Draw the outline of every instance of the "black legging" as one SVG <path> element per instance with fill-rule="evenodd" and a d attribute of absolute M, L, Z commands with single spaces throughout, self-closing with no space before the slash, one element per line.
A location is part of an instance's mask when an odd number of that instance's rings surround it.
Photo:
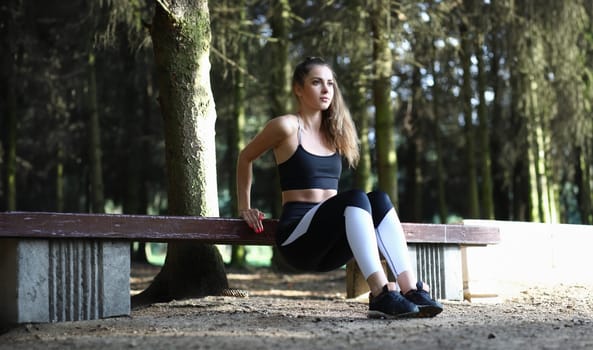
<path fill-rule="evenodd" d="M 305 233 L 292 242 L 286 245 L 282 245 L 290 236 L 308 211 L 317 205 L 317 203 L 289 202 L 284 205 L 276 237 L 277 247 L 288 263 L 299 270 L 320 272 L 333 270 L 342 266 L 352 259 L 353 255 L 348 242 L 345 228 L 344 211 L 347 206 L 358 207 L 372 214 L 374 226 L 377 227 L 387 213 L 393 206 L 388 195 L 380 191 L 374 191 L 369 193 L 359 190 L 343 191 L 321 203 L 310 221 Z"/>

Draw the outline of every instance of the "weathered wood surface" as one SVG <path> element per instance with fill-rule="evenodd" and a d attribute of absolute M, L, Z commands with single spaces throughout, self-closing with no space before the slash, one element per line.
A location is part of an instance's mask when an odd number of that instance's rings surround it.
<path fill-rule="evenodd" d="M 32 212 L 0 212 L 0 238 L 68 238 L 91 239 L 120 239 L 134 241 L 164 242 L 174 240 L 198 240 L 205 243 L 218 244 L 273 245 L 277 220 L 269 219 L 264 220 L 264 233 L 255 234 L 242 219 L 237 218 L 135 215 Z M 458 224 L 430 224 L 402 223 L 408 243 L 438 243 L 472 245 L 497 244 L 501 237 L 496 227 L 471 226 Z"/>

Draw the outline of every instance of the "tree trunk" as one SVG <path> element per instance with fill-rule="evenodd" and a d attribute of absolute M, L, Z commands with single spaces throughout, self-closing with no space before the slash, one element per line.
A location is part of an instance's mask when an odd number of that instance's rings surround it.
<path fill-rule="evenodd" d="M 421 103 L 420 98 L 422 95 L 421 78 L 421 74 L 419 66 L 415 66 L 412 71 L 411 83 L 410 88 L 412 95 L 408 101 L 404 119 L 404 131 L 406 135 L 407 162 L 406 163 L 407 172 L 406 181 L 406 196 L 403 200 L 406 204 L 406 211 L 401 210 L 402 217 L 411 222 L 422 222 L 423 193 L 423 182 L 422 161 L 424 152 L 422 135 L 423 131 L 422 123 L 418 111 L 418 107 Z"/>
<path fill-rule="evenodd" d="M 124 171 L 124 183 L 122 203 L 122 210 L 124 214 L 138 214 L 143 215 L 147 213 L 147 199 L 146 176 L 149 171 L 147 165 L 150 157 L 149 146 L 147 127 L 151 117 L 151 111 L 150 104 L 146 102 L 148 93 L 153 88 L 146 86 L 150 84 L 150 75 L 143 69 L 144 65 L 137 63 L 133 52 L 129 51 L 130 43 L 126 40 L 121 50 L 121 55 L 124 59 L 124 69 L 125 77 L 124 82 L 125 90 L 121 97 L 126 117 L 121 120 L 122 130 L 126 130 L 120 143 L 125 146 L 119 160 Z M 146 251 L 147 242 L 132 242 L 130 246 L 132 262 L 143 264 L 149 263 Z M 142 71 L 142 77 L 137 76 Z"/>
<path fill-rule="evenodd" d="M 536 222 L 542 222 L 543 218 L 543 214 L 541 210 L 541 202 L 542 200 L 539 182 L 539 177 L 537 172 L 538 168 L 537 164 L 539 161 L 539 155 L 537 147 L 537 139 L 535 129 L 538 126 L 534 124 L 534 120 L 530 119 L 527 123 L 528 154 L 529 174 L 530 202 L 530 220 Z M 530 93 L 525 110 L 525 116 L 532 116 L 533 114 L 532 109 L 533 99 L 532 97 L 533 93 Z"/>
<path fill-rule="evenodd" d="M 125 147 L 122 151 L 123 155 L 120 159 L 121 165 L 123 169 L 125 188 L 123 188 L 122 209 L 124 214 L 146 214 L 145 175 L 147 170 L 144 166 L 148 163 L 148 159 L 149 154 L 146 150 L 146 139 L 144 136 L 144 125 L 150 118 L 150 110 L 142 110 L 142 113 L 138 111 L 138 106 L 142 106 L 142 87 L 136 84 L 136 80 L 133 74 L 126 75 L 126 88 L 124 94 L 126 105 L 125 112 L 126 116 L 122 122 L 122 127 L 125 131 L 124 138 L 120 143 Z M 135 72 L 133 62 L 127 62 L 126 67 L 128 72 Z M 133 57 L 125 57 L 130 61 Z"/>
<path fill-rule="evenodd" d="M 246 119 L 246 82 L 244 70 L 247 66 L 246 55 L 246 41 L 244 37 L 240 37 L 239 40 L 237 55 L 237 61 L 239 68 L 234 73 L 236 78 L 234 88 L 234 117 L 235 124 L 230 126 L 229 131 L 231 138 L 229 145 L 229 149 L 231 153 L 230 158 L 235 164 L 240 150 L 244 147 L 245 143 L 242 131 L 244 130 Z M 247 266 L 245 246 L 239 245 L 233 245 L 232 248 L 230 265 L 234 267 L 243 268 Z M 231 202 L 232 212 L 235 216 L 239 216 L 237 205 L 237 198 L 234 194 L 237 192 L 235 176 L 229 176 L 229 187 L 231 195 Z M 239 8 L 238 23 L 243 24 L 246 20 L 246 8 L 244 0 L 240 0 L 237 5 Z"/>
<path fill-rule="evenodd" d="M 510 168 L 508 178 L 511 185 L 510 193 L 511 213 L 510 219 L 518 221 L 526 221 L 531 220 L 530 176 L 529 147 L 529 137 L 522 137 L 526 140 L 519 141 L 518 138 L 512 146 L 521 145 L 517 150 Z M 516 130 L 521 130 L 515 135 L 529 135 L 529 128 L 527 120 L 524 116 L 526 107 L 520 107 L 528 102 L 523 101 L 522 94 L 522 88 L 524 77 L 519 71 L 511 72 L 512 98 L 510 116 L 510 124 Z"/>
<path fill-rule="evenodd" d="M 6 104 L 0 107 L 0 197 L 3 201 L 0 205 L 0 210 L 15 211 L 17 207 L 17 186 L 16 182 L 17 174 L 17 141 L 18 108 L 17 104 L 19 99 L 17 93 L 22 84 L 18 84 L 20 77 L 20 65 L 22 61 L 23 44 L 18 35 L 19 28 L 18 24 L 20 19 L 18 14 L 23 12 L 20 3 L 10 2 L 2 12 L 7 16 L 2 18 L 4 22 L 2 30 L 4 36 L 0 44 L 4 51 L 0 58 L 0 79 L 6 80 L 0 97 Z"/>
<path fill-rule="evenodd" d="M 505 134 L 504 130 L 505 126 L 504 121 L 511 115 L 505 111 L 510 110 L 504 104 L 504 100 L 501 96 L 504 91 L 504 81 L 499 77 L 500 65 L 500 58 L 504 55 L 503 50 L 503 46 L 500 41 L 500 37 L 494 37 L 487 43 L 492 53 L 489 78 L 492 84 L 494 98 L 492 102 L 491 127 L 493 137 L 491 138 L 490 149 L 492 163 L 491 164 L 491 171 L 493 175 L 492 182 L 492 194 L 494 205 L 494 218 L 509 219 L 512 217 L 512 201 L 509 197 L 511 187 L 510 183 L 505 182 L 505 179 L 510 179 L 511 170 L 505 167 L 498 160 L 501 155 L 504 140 L 501 136 Z"/>
<path fill-rule="evenodd" d="M 481 202 L 482 214 L 480 218 L 494 220 L 494 210 L 491 161 L 490 144 L 490 126 L 485 96 L 486 92 L 486 70 L 484 64 L 484 59 L 482 52 L 484 43 L 483 38 L 484 34 L 480 33 L 478 36 L 476 52 L 478 71 L 478 85 L 479 101 L 478 112 L 480 145 L 481 173 Z"/>
<path fill-rule="evenodd" d="M 528 126 L 529 164 L 530 169 L 529 173 L 530 189 L 530 203 L 532 220 L 547 223 L 557 223 L 557 208 L 553 177 L 549 157 L 549 111 L 550 107 L 545 99 L 546 93 L 545 83 L 541 78 L 545 69 L 545 54 L 541 40 L 535 35 L 531 35 L 530 44 L 527 48 L 529 69 L 524 86 L 524 91 L 526 103 L 525 114 Z"/>
<path fill-rule="evenodd" d="M 157 2 L 151 32 L 153 41 L 159 89 L 159 99 L 165 130 L 166 161 L 168 174 L 168 210 L 171 215 L 187 215 L 218 216 L 218 208 L 214 129 L 216 117 L 209 76 L 210 70 L 209 54 L 211 34 L 208 4 L 206 0 L 191 1 L 187 0 L 168 3 L 164 1 Z M 148 288 L 132 299 L 132 306 L 175 299 L 220 294 L 228 285 L 222 258 L 216 246 L 193 242 L 172 242 L 168 244 L 166 261 L 162 269 Z"/>
<path fill-rule="evenodd" d="M 366 192 L 371 191 L 373 186 L 371 170 L 371 152 L 369 138 L 369 117 L 367 99 L 367 89 L 368 77 L 365 73 L 365 68 L 368 64 L 367 52 L 370 48 L 368 42 L 368 37 L 367 22 L 365 17 L 360 15 L 365 9 L 365 1 L 358 0 L 356 3 L 352 20 L 355 27 L 355 36 L 352 40 L 355 48 L 352 52 L 351 70 L 357 72 L 361 72 L 361 74 L 354 74 L 355 78 L 350 89 L 349 100 L 350 110 L 354 121 L 355 121 L 360 144 L 360 158 L 354 174 L 354 183 L 355 187 Z"/>
<path fill-rule="evenodd" d="M 528 101 L 525 97 L 525 93 L 527 84 L 525 74 L 526 69 L 520 66 L 523 62 L 528 61 L 529 57 L 525 52 L 525 45 L 519 45 L 524 30 L 521 26 L 514 0 L 510 11 L 510 24 L 505 41 L 508 57 L 516 57 L 509 64 L 511 98 L 509 120 L 510 129 L 514 132 L 512 139 L 515 141 L 507 140 L 511 145 L 508 149 L 514 150 L 513 159 L 508 169 L 507 180 L 510 184 L 509 213 L 509 219 L 520 221 L 530 221 L 531 208 L 530 189 L 530 178 L 528 134 L 527 106 Z"/>
<path fill-rule="evenodd" d="M 370 6 L 370 16 L 373 39 L 373 98 L 375 109 L 375 124 L 378 180 L 379 188 L 387 193 L 396 205 L 398 200 L 398 189 L 397 154 L 395 138 L 395 120 L 392 110 L 391 101 L 392 53 L 389 47 L 391 30 L 390 1 L 386 0 L 374 0 Z"/>
<path fill-rule="evenodd" d="M 579 212 L 582 224 L 589 225 L 593 223 L 593 207 L 591 199 L 591 191 L 589 178 L 591 178 L 590 169 L 590 165 L 587 161 L 585 156 L 586 152 L 580 147 L 575 150 L 577 163 L 575 166 L 575 183 L 579 190 L 577 197 L 579 205 Z"/>
<path fill-rule="evenodd" d="M 102 167 L 102 155 L 100 135 L 100 127 L 98 111 L 95 55 L 90 53 L 88 59 L 88 84 L 89 122 L 88 126 L 89 138 L 89 152 L 90 174 L 90 212 L 99 213 L 104 213 L 104 193 Z"/>
<path fill-rule="evenodd" d="M 271 50 L 273 58 L 270 75 L 270 86 L 273 87 L 270 92 L 271 96 L 271 116 L 274 117 L 287 113 L 291 110 L 292 102 L 292 88 L 291 84 L 292 76 L 292 70 L 289 57 L 291 19 L 291 8 L 288 0 L 272 0 L 273 14 L 271 21 L 271 26 L 274 36 L 277 40 L 273 45 Z M 275 193 L 273 197 L 275 202 L 272 208 L 272 215 L 279 218 L 281 210 L 281 199 L 280 186 L 274 186 Z"/>
<path fill-rule="evenodd" d="M 157 116 L 153 113 L 154 93 L 154 75 L 146 72 L 151 72 L 152 64 L 152 59 L 145 54 L 139 63 L 141 68 L 140 71 L 145 72 L 140 77 L 136 76 L 137 83 L 133 91 L 142 91 L 141 100 L 139 101 L 141 117 L 139 120 L 142 126 L 140 148 L 141 152 L 142 164 L 140 169 L 141 173 L 139 180 L 143 182 L 139 189 L 138 209 L 140 213 L 147 213 L 149 206 L 148 172 L 150 171 L 150 159 L 152 152 L 145 151 L 154 149 L 153 144 L 153 140 L 149 135 L 153 134 L 151 124 Z M 137 249 L 133 249 L 134 243 L 131 244 L 132 254 L 132 261 L 145 264 L 149 263 L 146 251 L 150 242 L 137 242 Z M 157 214 L 160 210 L 160 205 L 156 204 Z"/>
<path fill-rule="evenodd" d="M 413 199 L 412 203 L 413 213 L 412 218 L 414 222 L 422 222 L 424 183 L 423 167 L 422 167 L 424 151 L 424 131 L 423 122 L 417 108 L 422 104 L 421 98 L 422 94 L 421 79 L 421 73 L 418 65 L 414 70 L 414 75 L 412 84 L 413 102 L 411 112 L 414 125 L 413 130 L 412 145 L 413 143 L 413 165 L 414 163 L 413 172 Z"/>
<path fill-rule="evenodd" d="M 272 0 L 273 14 L 270 23 L 272 29 L 273 35 L 278 41 L 274 43 L 270 43 L 273 60 L 271 63 L 270 80 L 270 86 L 273 88 L 269 91 L 271 104 L 271 115 L 276 116 L 288 113 L 291 109 L 291 77 L 292 71 L 289 60 L 291 9 L 290 4 L 288 0 Z M 292 267 L 284 261 L 282 255 L 277 253 L 276 248 L 274 248 L 272 260 L 272 264 L 275 269 L 282 271 L 295 271 Z M 279 218 L 281 211 L 281 197 L 280 186 L 274 186 L 274 199 L 275 203 L 272 207 L 272 215 Z"/>
<path fill-rule="evenodd" d="M 356 122 L 360 145 L 360 158 L 355 173 L 355 187 L 369 193 L 372 189 L 373 185 L 371 170 L 371 154 L 369 138 L 369 117 L 364 104 L 363 103 L 363 108 L 358 110 L 354 108 L 352 111 L 354 116 L 353 120 Z M 364 98 L 365 96 L 362 88 L 358 87 L 359 92 L 354 92 L 355 96 L 350 100 L 355 100 L 358 98 Z"/>
<path fill-rule="evenodd" d="M 64 186 L 64 150 L 63 143 L 58 140 L 56 160 L 57 158 L 56 171 L 56 212 L 63 212 L 64 210 L 65 199 Z"/>
<path fill-rule="evenodd" d="M 586 157 L 587 152 L 586 149 L 578 151 L 578 161 L 579 161 L 577 174 L 580 174 L 579 189 L 579 199 L 582 225 L 583 224 L 593 225 L 593 195 L 592 191 L 593 185 L 593 167 Z"/>
<path fill-rule="evenodd" d="M 584 142 L 581 158 L 581 166 L 584 172 L 583 184 L 583 195 L 585 198 L 586 203 L 583 209 L 584 214 L 583 223 L 593 225 L 593 165 L 591 161 L 593 158 L 593 125 L 589 123 L 589 132 L 588 136 Z M 589 84 L 593 84 L 593 44 L 590 40 L 586 57 L 587 69 L 591 72 Z M 593 0 L 588 0 L 585 7 L 590 20 L 589 23 L 589 34 L 593 36 Z M 593 90 L 592 88 L 588 95 L 593 99 Z"/>
<path fill-rule="evenodd" d="M 4 165 L 4 136 L 2 132 L 0 132 L 0 211 L 4 211 L 4 203 L 2 203 L 4 200 L 4 191 L 5 183 L 4 181 L 5 173 L 3 165 Z M 0 125 L 3 129 L 1 130 L 4 130 L 3 124 L 4 120 L 3 119 L 4 114 L 0 109 Z"/>
<path fill-rule="evenodd" d="M 270 86 L 272 86 L 271 92 L 271 115 L 276 116 L 284 114 L 290 111 L 291 107 L 291 93 L 292 89 L 291 84 L 292 71 L 289 59 L 291 11 L 289 0 L 272 0 L 273 14 L 270 23 L 276 42 L 272 43 L 273 63 L 270 74 Z"/>
<path fill-rule="evenodd" d="M 441 120 L 440 105 L 441 107 L 440 98 L 441 94 L 438 82 L 438 73 L 436 68 L 437 60 L 437 56 L 434 46 L 432 46 L 433 53 L 432 71 L 434 82 L 432 89 L 432 93 L 433 97 L 432 102 L 432 108 L 434 116 L 434 135 L 434 146 L 436 154 L 436 173 L 438 197 L 438 212 L 441 223 L 447 223 L 448 217 L 448 210 L 446 201 L 445 178 L 446 177 L 444 163 L 444 159 L 442 143 L 442 137 L 440 121 Z"/>
<path fill-rule="evenodd" d="M 464 121 L 464 125 L 465 147 L 467 163 L 467 177 L 468 209 L 467 214 L 469 218 L 480 218 L 476 167 L 475 152 L 475 136 L 472 118 L 472 109 L 471 100 L 472 96 L 471 75 L 471 42 L 469 36 L 470 34 L 466 27 L 461 29 L 461 63 L 463 70 L 462 98 Z"/>
<path fill-rule="evenodd" d="M 16 177 L 17 173 L 16 156 L 16 150 L 17 146 L 16 142 L 17 136 L 17 109 L 16 94 L 14 89 L 8 89 L 7 118 L 7 130 L 6 163 L 6 184 L 5 188 L 6 196 L 6 211 L 15 211 L 17 208 L 17 194 Z M 15 80 L 15 72 L 17 68 L 17 64 L 13 64 L 13 69 L 11 69 L 10 78 L 14 84 Z M 13 83 L 9 86 L 15 86 Z"/>

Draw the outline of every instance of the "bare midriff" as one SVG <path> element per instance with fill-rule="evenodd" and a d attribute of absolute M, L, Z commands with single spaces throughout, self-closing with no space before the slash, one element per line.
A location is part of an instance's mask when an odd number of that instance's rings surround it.
<path fill-rule="evenodd" d="M 318 203 L 323 201 L 337 194 L 337 191 L 332 189 L 306 189 L 304 190 L 288 190 L 282 192 L 282 203 L 293 202 L 301 202 Z"/>

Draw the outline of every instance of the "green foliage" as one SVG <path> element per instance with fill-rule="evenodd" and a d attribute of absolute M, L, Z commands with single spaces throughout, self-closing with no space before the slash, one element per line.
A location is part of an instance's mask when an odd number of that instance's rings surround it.
<path fill-rule="evenodd" d="M 439 199 L 447 206 L 444 217 L 468 217 L 468 170 L 465 154 L 468 145 L 463 135 L 464 126 L 486 127 L 490 136 L 489 149 L 476 139 L 476 169 L 490 159 L 496 219 L 529 220 L 529 183 L 544 178 L 550 185 L 550 197 L 559 207 L 559 221 L 574 222 L 589 216 L 581 212 L 591 201 L 591 161 L 593 157 L 593 41 L 590 4 L 583 1 L 465 1 L 390 2 L 389 51 L 392 56 L 390 94 L 398 163 L 398 205 L 403 221 L 417 218 L 412 203 L 421 203 L 420 220 L 431 222 L 439 215 Z M 0 6 L 0 83 L 0 155 L 0 210 L 6 210 L 9 91 L 15 94 L 17 122 L 16 168 L 17 210 L 67 211 L 82 212 L 89 210 L 89 162 L 85 66 L 87 54 L 92 48 L 96 58 L 98 112 L 100 120 L 106 210 L 138 213 L 165 213 L 167 208 L 164 133 L 155 80 L 154 54 L 149 33 L 154 5 L 138 1 L 93 1 L 83 4 L 23 0 Z M 229 137 L 237 115 L 235 89 L 241 72 L 245 78 L 245 124 L 240 131 L 246 141 L 277 113 L 276 98 L 290 109 L 292 101 L 273 76 L 280 69 L 278 48 L 287 46 L 289 66 L 307 56 L 322 56 L 333 65 L 358 127 L 364 130 L 369 143 L 363 145 L 369 161 L 363 176 L 373 187 L 377 182 L 377 155 L 376 107 L 372 99 L 373 63 L 372 31 L 368 11 L 374 0 L 291 1 L 283 13 L 287 26 L 284 38 L 277 23 L 276 1 L 246 0 L 211 1 L 211 83 L 217 110 L 216 141 L 220 215 L 232 216 L 230 183 L 234 178 L 235 151 Z M 271 190 L 276 180 L 273 158 L 269 152 L 254 168 L 253 202 L 272 217 L 278 192 Z M 537 178 L 529 178 L 529 131 L 538 126 L 542 133 L 538 150 L 546 154 Z M 469 120 L 464 120 L 462 56 L 470 62 Z M 466 29 L 474 51 L 461 56 L 461 26 Z M 482 56 L 486 83 L 479 88 L 477 54 Z M 344 186 L 354 184 L 355 173 L 348 172 L 342 182 Z M 62 176 L 63 198 L 58 194 L 58 176 Z M 478 108 L 485 108 L 485 119 L 477 119 Z M 184 34 L 190 38 L 201 29 L 194 28 Z M 240 49 L 244 49 L 245 61 L 238 60 Z"/>

